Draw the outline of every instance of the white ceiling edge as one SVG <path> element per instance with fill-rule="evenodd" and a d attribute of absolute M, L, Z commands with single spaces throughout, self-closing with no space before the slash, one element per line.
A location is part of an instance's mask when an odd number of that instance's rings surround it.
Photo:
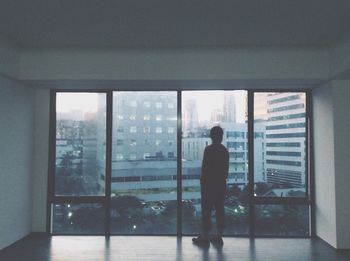
<path fill-rule="evenodd" d="M 172 89 L 195 89 L 199 88 L 210 89 L 219 89 L 240 88 L 241 86 L 245 88 L 263 89 L 270 88 L 314 88 L 329 81 L 336 80 L 350 80 L 350 40 L 346 40 L 332 45 L 328 47 L 294 46 L 280 46 L 254 47 L 224 48 L 183 48 L 171 49 L 180 52 L 188 50 L 253 50 L 268 49 L 273 50 L 277 49 L 282 50 L 291 49 L 307 49 L 305 50 L 326 49 L 330 53 L 330 57 L 332 64 L 330 64 L 330 76 L 326 76 L 316 79 L 283 79 L 285 80 L 277 79 L 232 79 L 224 80 L 220 79 L 216 80 L 161 80 L 153 81 L 149 79 L 133 80 L 120 80 L 110 79 L 84 80 L 78 79 L 72 80 L 43 79 L 37 80 L 21 78 L 19 74 L 14 74 L 2 69 L 12 63 L 4 58 L 0 62 L 0 75 L 14 80 L 18 80 L 32 87 L 47 88 L 55 89 L 60 88 L 73 88 L 82 89 L 86 88 L 111 89 L 111 85 L 116 86 L 122 89 L 131 89 L 135 90 L 141 88 L 149 89 L 158 88 L 165 83 Z M 35 52 L 59 50 L 69 50 L 74 52 L 75 49 L 69 48 L 20 48 L 5 37 L 0 37 L 0 47 L 8 48 L 12 51 L 15 49 L 19 58 L 23 52 Z M 149 51 L 153 52 L 170 50 L 168 48 L 157 48 L 135 49 L 131 48 L 127 49 L 120 49 L 110 48 L 106 49 L 96 48 L 83 48 L 87 51 L 103 51 L 101 50 L 111 51 L 115 50 L 136 52 L 141 51 Z M 334 61 L 340 61 L 341 66 L 333 66 Z M 17 71 L 18 61 L 14 61 L 14 67 Z M 76 50 L 82 50 L 81 47 Z"/>

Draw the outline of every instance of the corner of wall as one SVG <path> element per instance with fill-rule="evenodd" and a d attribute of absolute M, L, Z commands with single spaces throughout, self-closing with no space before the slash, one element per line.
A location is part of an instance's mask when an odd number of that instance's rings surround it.
<path fill-rule="evenodd" d="M 50 90 L 46 89 L 35 89 L 34 126 L 34 136 L 33 171 L 33 195 L 32 206 L 33 204 L 32 228 L 33 232 L 46 232 L 46 217 L 47 195 L 48 166 L 49 124 L 50 98 Z"/>
<path fill-rule="evenodd" d="M 1 168 L 0 175 L 0 239 L 0 249 L 5 247 L 31 233 L 32 213 L 31 201 L 33 193 L 32 186 L 33 127 L 33 93 L 31 89 L 18 82 L 5 77 L 0 76 L 0 110 L 1 126 L 0 131 L 1 137 L 0 164 Z"/>

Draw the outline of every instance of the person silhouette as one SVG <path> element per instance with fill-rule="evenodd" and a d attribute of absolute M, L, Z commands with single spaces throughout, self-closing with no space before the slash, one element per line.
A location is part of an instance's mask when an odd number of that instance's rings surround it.
<path fill-rule="evenodd" d="M 223 130 L 220 126 L 216 126 L 210 129 L 210 136 L 212 143 L 205 148 L 203 158 L 200 177 L 201 193 L 201 209 L 202 213 L 201 224 L 202 232 L 198 237 L 192 238 L 193 243 L 203 246 L 209 246 L 210 242 L 223 246 L 223 241 L 222 237 L 224 228 L 224 203 L 226 191 L 226 180 L 228 175 L 229 159 L 229 153 L 225 146 L 221 144 L 223 137 Z M 213 237 L 209 240 L 209 233 L 211 229 L 211 212 L 213 208 L 215 208 L 216 214 L 216 219 L 217 235 Z"/>

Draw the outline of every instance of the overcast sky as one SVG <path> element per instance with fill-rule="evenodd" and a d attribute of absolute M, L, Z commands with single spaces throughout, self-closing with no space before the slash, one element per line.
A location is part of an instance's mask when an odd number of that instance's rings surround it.
<path fill-rule="evenodd" d="M 236 105 L 236 116 L 237 122 L 245 122 L 245 116 L 246 98 L 247 92 L 245 91 L 183 91 L 182 94 L 183 104 L 189 99 L 195 99 L 196 101 L 198 115 L 199 121 L 203 121 L 210 120 L 211 114 L 214 109 L 218 109 L 222 110 L 224 102 L 224 95 L 228 93 L 234 93 L 235 97 Z M 104 95 L 106 94 L 88 93 L 57 93 L 56 112 L 67 112 L 77 110 L 81 110 L 83 113 L 88 112 L 97 112 L 97 107 L 98 95 Z"/>

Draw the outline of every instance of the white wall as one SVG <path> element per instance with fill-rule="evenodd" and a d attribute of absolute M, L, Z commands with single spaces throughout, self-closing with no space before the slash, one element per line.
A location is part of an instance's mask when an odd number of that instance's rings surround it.
<path fill-rule="evenodd" d="M 0 250 L 31 232 L 32 210 L 32 166 L 33 144 L 33 94 L 32 90 L 18 83 L 0 76 L 0 160 Z"/>
<path fill-rule="evenodd" d="M 314 115 L 313 119 L 314 129 L 314 151 L 316 203 L 315 205 L 316 215 L 316 231 L 317 235 L 334 247 L 338 249 L 350 249 L 350 210 L 349 206 L 350 183 L 350 174 L 349 176 L 350 165 L 349 161 L 350 157 L 350 112 L 349 108 L 350 94 L 350 81 L 332 81 L 326 85 L 313 90 L 313 107 Z"/>
<path fill-rule="evenodd" d="M 316 203 L 315 205 L 316 223 L 316 232 L 318 236 L 336 248 L 336 210 L 335 187 L 335 179 L 334 174 L 335 170 L 334 153 L 333 107 L 332 92 L 330 85 L 324 85 L 324 86 L 314 89 L 312 93 L 313 99 L 313 127 L 314 149 L 315 194 Z"/>
<path fill-rule="evenodd" d="M 332 95 L 334 102 L 333 107 L 334 117 L 334 145 L 335 175 L 336 197 L 336 222 L 337 226 L 336 230 L 337 234 L 337 248 L 342 249 L 350 249 L 350 209 L 349 205 L 350 189 L 350 107 L 350 81 L 333 81 L 333 95 Z"/>
<path fill-rule="evenodd" d="M 37 89 L 35 92 L 35 105 L 34 110 L 35 114 L 34 121 L 34 143 L 33 166 L 33 197 L 32 201 L 33 207 L 32 230 L 36 232 L 45 232 L 46 230 L 47 183 L 48 175 L 49 139 L 49 110 L 50 92 L 46 89 Z"/>

